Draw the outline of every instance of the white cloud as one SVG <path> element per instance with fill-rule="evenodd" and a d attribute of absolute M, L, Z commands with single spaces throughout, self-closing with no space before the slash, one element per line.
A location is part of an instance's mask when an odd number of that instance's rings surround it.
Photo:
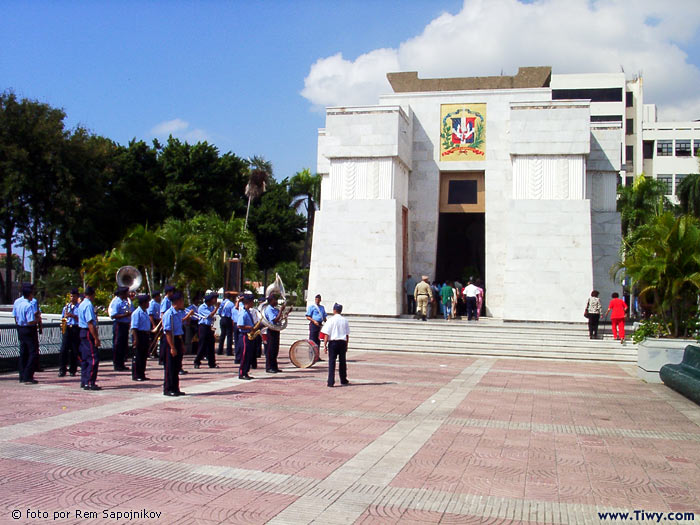
<path fill-rule="evenodd" d="M 629 77 L 642 72 L 645 91 L 645 102 L 658 104 L 660 119 L 700 119 L 700 69 L 689 62 L 681 46 L 692 41 L 700 26 L 700 2 L 693 0 L 677 0 L 671 4 L 652 0 L 540 0 L 527 4 L 514 0 L 467 0 L 458 14 L 444 13 L 427 24 L 422 33 L 399 44 L 397 48 L 375 49 L 350 61 L 339 54 L 317 60 L 311 67 L 302 93 L 314 106 L 376 104 L 380 94 L 391 92 L 385 73 L 393 71 L 418 71 L 420 78 L 514 74 L 519 66 L 552 65 L 554 73 L 618 72 L 622 66 Z"/>
<path fill-rule="evenodd" d="M 151 133 L 158 136 L 165 136 L 176 133 L 183 130 L 187 129 L 189 127 L 189 123 L 179 118 L 177 118 L 172 120 L 164 121 L 156 125 L 151 129 Z"/>
<path fill-rule="evenodd" d="M 166 137 L 170 135 L 181 138 L 190 143 L 202 142 L 211 140 L 208 134 L 204 129 L 198 128 L 190 128 L 190 123 L 179 118 L 176 118 L 172 120 L 164 121 L 154 126 L 151 130 L 151 134 L 157 137 Z"/>

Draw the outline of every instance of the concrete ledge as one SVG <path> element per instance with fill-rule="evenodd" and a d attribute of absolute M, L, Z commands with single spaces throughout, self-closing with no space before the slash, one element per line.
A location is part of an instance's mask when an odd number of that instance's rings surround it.
<path fill-rule="evenodd" d="M 638 346 L 637 373 L 638 377 L 649 383 L 662 383 L 659 374 L 659 370 L 666 364 L 677 364 L 682 361 L 685 347 L 689 344 L 693 344 L 697 342 L 691 339 L 663 339 L 653 338 L 642 341 Z"/>

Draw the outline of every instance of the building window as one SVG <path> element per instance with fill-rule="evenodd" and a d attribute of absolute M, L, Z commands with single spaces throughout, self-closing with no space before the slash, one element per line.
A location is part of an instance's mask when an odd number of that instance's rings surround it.
<path fill-rule="evenodd" d="M 622 122 L 622 115 L 593 115 L 589 118 L 591 122 Z"/>
<path fill-rule="evenodd" d="M 657 156 L 672 156 L 673 152 L 673 140 L 657 140 Z"/>
<path fill-rule="evenodd" d="M 626 176 L 625 179 L 625 186 L 632 186 L 634 182 L 634 176 Z"/>
<path fill-rule="evenodd" d="M 700 153 L 698 153 L 698 150 L 700 150 L 700 139 L 695 139 L 693 142 L 693 154 L 697 156 L 700 156 Z"/>
<path fill-rule="evenodd" d="M 447 204 L 476 204 L 478 200 L 477 193 L 477 180 L 450 180 L 448 188 L 448 200 Z"/>
<path fill-rule="evenodd" d="M 672 195 L 673 193 L 673 176 L 671 175 L 658 175 L 657 180 L 665 184 L 666 186 L 666 195 Z"/>
<path fill-rule="evenodd" d="M 646 159 L 652 159 L 653 157 L 654 145 L 654 141 L 643 141 L 643 158 Z"/>
<path fill-rule="evenodd" d="M 593 102 L 622 102 L 623 98 L 623 88 L 596 88 L 594 89 L 552 89 L 552 96 L 553 100 L 590 99 Z"/>
<path fill-rule="evenodd" d="M 676 174 L 675 177 L 674 195 L 678 195 L 678 189 L 680 184 L 686 176 L 685 174 Z"/>
<path fill-rule="evenodd" d="M 626 107 L 633 107 L 633 92 L 629 91 L 627 91 L 626 94 Z"/>
<path fill-rule="evenodd" d="M 686 157 L 691 156 L 691 140 L 676 140 L 675 147 L 675 156 L 681 156 Z"/>
<path fill-rule="evenodd" d="M 630 135 L 634 134 L 634 119 L 630 118 L 629 118 L 627 119 L 626 120 L 626 135 Z"/>
<path fill-rule="evenodd" d="M 634 146 L 632 145 L 626 145 L 625 149 L 626 161 L 626 162 L 630 164 L 633 163 L 634 151 Z"/>

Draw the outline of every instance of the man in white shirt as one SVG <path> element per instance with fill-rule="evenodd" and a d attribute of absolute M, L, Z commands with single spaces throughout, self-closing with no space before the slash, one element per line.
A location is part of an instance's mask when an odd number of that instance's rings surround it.
<path fill-rule="evenodd" d="M 475 286 L 471 280 L 469 280 L 468 285 L 465 287 L 464 292 L 466 303 L 467 316 L 469 321 L 474 320 L 478 320 L 477 313 L 477 295 L 479 292 L 479 288 Z"/>
<path fill-rule="evenodd" d="M 349 328 L 348 321 L 341 315 L 342 311 L 342 305 L 335 303 L 333 310 L 333 315 L 326 323 L 320 331 L 324 336 L 324 353 L 329 354 L 328 365 L 328 378 L 327 387 L 333 387 L 335 382 L 335 368 L 336 356 L 339 361 L 339 374 L 341 385 L 348 385 L 346 357 L 349 340 Z"/>

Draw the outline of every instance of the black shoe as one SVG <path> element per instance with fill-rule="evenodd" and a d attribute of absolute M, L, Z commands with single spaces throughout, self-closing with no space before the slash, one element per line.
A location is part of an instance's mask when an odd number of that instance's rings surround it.
<path fill-rule="evenodd" d="M 168 392 L 164 392 L 164 395 L 166 396 L 175 397 L 179 395 L 175 392 L 169 391 Z"/>
<path fill-rule="evenodd" d="M 42 366 L 38 366 L 37 368 L 36 366 L 36 372 L 43 372 L 45 371 L 43 367 Z"/>
<path fill-rule="evenodd" d="M 223 355 L 223 351 L 217 351 L 216 355 Z"/>
<path fill-rule="evenodd" d="M 200 368 L 200 364 L 196 362 L 194 362 L 193 366 L 195 369 L 199 369 Z"/>
<path fill-rule="evenodd" d="M 332 388 L 335 386 L 333 385 L 327 385 L 327 387 Z"/>
<path fill-rule="evenodd" d="M 215 365 L 211 366 L 210 364 L 209 368 L 219 368 L 219 365 Z"/>
<path fill-rule="evenodd" d="M 85 388 L 87 389 L 85 390 L 98 391 L 102 390 L 102 388 L 100 386 L 96 385 L 91 385 Z"/>
<path fill-rule="evenodd" d="M 266 373 L 275 374 L 277 373 L 277 371 L 272 369 L 268 369 L 267 368 Z"/>
<path fill-rule="evenodd" d="M 249 375 L 247 375 L 244 377 L 248 380 L 251 380 L 255 379 L 255 378 Z"/>
<path fill-rule="evenodd" d="M 239 376 L 238 379 L 241 380 L 251 380 L 252 378 L 248 376 Z"/>
<path fill-rule="evenodd" d="M 22 382 L 25 384 L 38 384 L 38 381 L 33 379 Z"/>
<path fill-rule="evenodd" d="M 274 369 L 274 372 L 277 373 L 281 373 L 283 372 L 279 369 Z"/>
<path fill-rule="evenodd" d="M 319 357 L 318 360 L 319 361 L 325 361 L 323 358 Z"/>
<path fill-rule="evenodd" d="M 181 370 L 177 373 L 180 375 L 185 375 L 189 373 L 185 370 Z"/>
<path fill-rule="evenodd" d="M 81 384 L 80 387 L 82 389 L 86 389 L 87 387 L 87 385 Z"/>
<path fill-rule="evenodd" d="M 161 360 L 159 360 L 158 363 L 159 366 L 164 366 L 164 362 Z"/>
<path fill-rule="evenodd" d="M 341 385 L 348 385 L 351 383 L 348 381 L 341 381 Z"/>
<path fill-rule="evenodd" d="M 133 381 L 141 382 L 145 380 L 146 379 L 142 378 L 138 377 L 140 378 L 132 378 Z"/>
<path fill-rule="evenodd" d="M 226 353 L 226 356 L 233 356 L 233 353 Z"/>
<path fill-rule="evenodd" d="M 59 371 L 58 376 L 59 377 L 65 377 L 66 375 L 66 371 Z"/>
<path fill-rule="evenodd" d="M 187 395 L 186 393 L 182 391 L 180 391 L 176 392 L 176 395 L 179 396 L 183 396 Z"/>

